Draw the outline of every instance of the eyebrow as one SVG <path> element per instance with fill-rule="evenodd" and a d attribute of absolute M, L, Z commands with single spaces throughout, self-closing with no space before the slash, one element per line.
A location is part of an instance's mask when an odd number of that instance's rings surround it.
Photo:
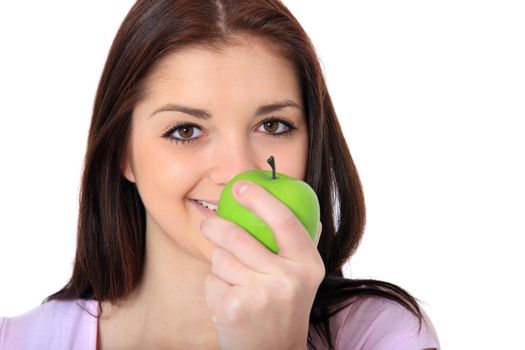
<path fill-rule="evenodd" d="M 176 104 L 166 104 L 153 112 L 150 116 L 151 117 L 158 113 L 165 112 L 179 112 L 187 114 L 197 118 L 206 120 L 211 118 L 213 116 L 210 112 L 203 109 L 194 108 L 187 106 Z M 272 103 L 259 106 L 255 112 L 255 116 L 265 115 L 282 109 L 286 107 L 294 107 L 302 110 L 301 106 L 295 102 L 291 100 L 287 99 L 287 100 L 280 101 Z"/>

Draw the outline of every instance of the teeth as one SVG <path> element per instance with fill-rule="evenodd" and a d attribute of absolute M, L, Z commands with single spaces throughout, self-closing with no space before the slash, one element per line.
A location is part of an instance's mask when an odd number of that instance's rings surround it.
<path fill-rule="evenodd" d="M 207 208 L 211 210 L 215 211 L 217 210 L 217 206 L 204 201 L 198 200 L 196 200 L 198 203 Z"/>

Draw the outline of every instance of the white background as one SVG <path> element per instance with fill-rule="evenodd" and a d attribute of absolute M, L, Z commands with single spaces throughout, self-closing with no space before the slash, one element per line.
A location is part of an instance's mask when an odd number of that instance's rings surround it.
<path fill-rule="evenodd" d="M 508 349 L 522 346 L 525 285 L 524 272 L 525 147 L 525 11 L 521 1 L 337 1 L 328 2 L 291 0 L 285 2 L 303 25 L 317 47 L 331 94 L 351 151 L 362 178 L 368 209 L 366 235 L 350 266 L 353 278 L 376 278 L 399 284 L 420 299 L 433 321 L 444 349 Z M 68 281 L 74 256 L 78 190 L 90 114 L 98 80 L 113 36 L 133 1 L 100 1 L 79 2 L 56 1 L 1 2 L 0 11 L 0 316 L 14 316 L 38 306 L 45 297 L 62 287 Z"/>

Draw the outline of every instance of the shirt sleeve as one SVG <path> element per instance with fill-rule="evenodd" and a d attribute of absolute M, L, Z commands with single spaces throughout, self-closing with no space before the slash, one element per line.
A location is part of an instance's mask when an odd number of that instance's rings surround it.
<path fill-rule="evenodd" d="M 377 297 L 368 297 L 349 306 L 344 312 L 342 321 L 336 339 L 336 349 L 345 350 L 407 350 L 440 349 L 438 338 L 431 321 L 423 310 L 423 318 L 420 330 L 418 319 L 404 307 L 393 301 Z"/>
<path fill-rule="evenodd" d="M 16 317 L 0 318 L 0 350 L 14 349 L 19 350 L 47 349 L 60 350 L 72 349 L 79 350 L 96 350 L 98 320 L 89 314 L 95 314 L 97 305 L 96 301 L 77 300 L 63 301 L 52 300 Z"/>

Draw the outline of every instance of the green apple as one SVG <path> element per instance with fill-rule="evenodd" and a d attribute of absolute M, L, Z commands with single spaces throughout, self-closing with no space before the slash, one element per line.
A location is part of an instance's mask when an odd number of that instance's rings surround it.
<path fill-rule="evenodd" d="M 226 185 L 220 197 L 217 210 L 218 216 L 233 222 L 244 228 L 248 232 L 256 238 L 274 253 L 278 253 L 277 243 L 270 227 L 252 212 L 240 205 L 234 197 L 232 192 L 232 188 L 235 182 L 242 179 L 255 183 L 261 186 L 287 206 L 296 216 L 303 225 L 308 233 L 313 242 L 316 240 L 320 217 L 320 207 L 315 191 L 306 183 L 298 179 L 279 173 L 275 173 L 275 163 L 272 155 L 267 161 L 272 166 L 272 171 L 266 170 L 250 170 L 239 174 L 232 178 Z"/>

